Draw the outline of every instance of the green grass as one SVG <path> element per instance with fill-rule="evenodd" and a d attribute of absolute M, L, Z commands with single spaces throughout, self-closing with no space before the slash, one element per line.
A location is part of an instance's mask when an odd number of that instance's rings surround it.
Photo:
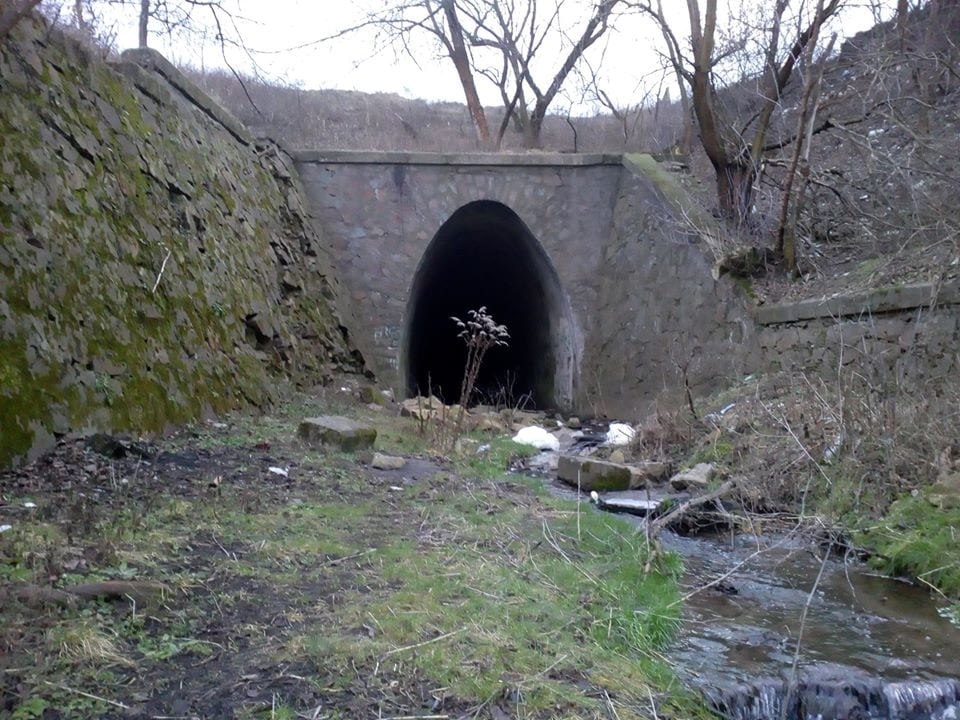
<path fill-rule="evenodd" d="M 492 438 L 479 433 L 473 433 L 464 437 L 462 443 L 463 451 L 454 457 L 454 463 L 457 471 L 466 476 L 487 479 L 500 477 L 505 473 L 513 460 L 520 457 L 529 457 L 539 452 L 532 447 L 513 442 L 509 437 L 498 437 Z"/>
<path fill-rule="evenodd" d="M 234 692 L 237 717 L 292 717 L 323 704 L 328 717 L 373 716 L 382 703 L 404 702 L 425 692 L 446 698 L 463 712 L 507 701 L 517 717 L 570 718 L 646 717 L 654 694 L 679 717 L 697 717 L 702 708 L 681 691 L 663 655 L 679 627 L 678 560 L 668 556 L 649 574 L 643 538 L 621 519 L 549 496 L 538 481 L 504 474 L 512 457 L 534 452 L 505 438 L 468 435 L 452 458 L 437 462 L 438 471 L 392 483 L 377 481 L 351 455 L 307 452 L 292 439 L 293 419 L 306 411 L 299 407 L 274 419 L 238 420 L 229 428 L 197 428 L 199 445 L 214 449 L 217 464 L 233 459 L 233 478 L 215 493 L 202 481 L 184 495 L 165 495 L 165 479 L 159 477 L 157 494 L 139 499 L 118 496 L 108 510 L 79 522 L 68 513 L 48 523 L 22 524 L 0 537 L 0 573 L 41 584 L 68 557 L 85 548 L 86 567 L 60 575 L 59 585 L 115 578 L 160 580 L 172 589 L 160 607 L 143 609 L 126 602 L 86 604 L 36 618 L 0 609 L 0 619 L 9 630 L 23 623 L 40 633 L 35 642 L 21 644 L 15 666 L 36 669 L 23 679 L 17 717 L 39 716 L 45 707 L 72 708 L 70 717 L 93 718 L 110 712 L 110 706 L 59 686 L 130 704 L 130 692 L 145 697 Z M 263 478 L 249 448 L 258 437 L 273 445 L 269 453 L 300 458 L 290 485 Z M 431 456 L 409 420 L 385 417 L 378 446 L 390 451 Z M 246 696 L 237 676 L 255 677 L 264 686 L 255 698 Z M 423 709 L 413 699 L 392 715 L 415 714 Z"/>
<path fill-rule="evenodd" d="M 925 495 L 916 496 L 907 496 L 895 501 L 881 523 L 859 533 L 857 539 L 876 554 L 871 563 L 880 571 L 894 575 L 905 575 L 917 578 L 937 588 L 949 597 L 960 600 L 960 508 L 936 508 Z"/>
<path fill-rule="evenodd" d="M 600 706 L 563 678 L 572 670 L 624 697 L 646 698 L 647 689 L 668 682 L 670 673 L 657 654 L 676 633 L 679 609 L 673 576 L 679 566 L 672 561 L 667 574 L 644 574 L 645 551 L 641 538 L 619 519 L 588 511 L 578 517 L 573 507 L 530 492 L 531 506 L 500 505 L 476 494 L 450 494 L 420 508 L 431 530 L 416 543 L 394 545 L 383 555 L 383 577 L 390 591 L 377 595 L 355 593 L 344 599 L 340 626 L 350 628 L 366 625 L 372 629 L 368 636 L 312 638 L 305 644 L 317 662 L 345 653 L 352 663 L 386 663 L 424 676 L 459 697 L 485 699 L 504 691 L 507 684 L 523 696 L 527 712 L 544 712 L 557 705 L 598 711 Z"/>
<path fill-rule="evenodd" d="M 719 464 L 731 459 L 735 449 L 735 447 L 731 442 L 723 440 L 717 440 L 708 443 L 694 452 L 683 465 L 687 467 L 692 467 L 698 464 L 703 463 Z"/>

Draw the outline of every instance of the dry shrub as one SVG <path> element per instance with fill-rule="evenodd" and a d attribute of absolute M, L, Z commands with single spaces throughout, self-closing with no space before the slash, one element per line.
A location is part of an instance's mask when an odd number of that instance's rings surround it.
<path fill-rule="evenodd" d="M 896 497 L 906 492 L 923 488 L 935 482 L 941 470 L 940 461 L 949 453 L 957 438 L 957 424 L 960 419 L 960 379 L 944 378 L 910 387 L 903 386 L 888 388 L 872 386 L 859 377 L 854 377 L 845 392 L 843 426 L 845 430 L 844 445 L 837 463 L 837 489 L 841 502 L 837 510 L 874 515 L 883 512 Z"/>
<path fill-rule="evenodd" d="M 688 454 L 693 443 L 698 435 L 698 425 L 685 410 L 664 409 L 658 406 L 655 411 L 646 417 L 638 427 L 630 447 L 631 454 L 635 457 L 647 460 L 677 463 Z"/>
<path fill-rule="evenodd" d="M 894 382 L 883 368 L 860 366 L 847 368 L 831 381 L 799 374 L 780 374 L 743 389 L 734 414 L 724 420 L 724 432 L 734 436 L 737 445 L 748 449 L 736 467 L 741 500 L 749 511 L 780 511 L 803 514 L 820 513 L 840 522 L 863 516 L 875 517 L 884 513 L 894 499 L 903 494 L 935 483 L 949 449 L 956 443 L 960 408 L 960 379 L 942 378 L 912 385 Z"/>

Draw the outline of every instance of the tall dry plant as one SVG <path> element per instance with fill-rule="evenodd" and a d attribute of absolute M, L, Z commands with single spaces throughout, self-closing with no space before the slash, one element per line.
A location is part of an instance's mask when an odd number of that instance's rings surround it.
<path fill-rule="evenodd" d="M 461 434 L 466 407 L 471 396 L 485 356 L 491 348 L 508 345 L 509 335 L 506 325 L 496 323 L 484 305 L 476 310 L 469 310 L 465 321 L 454 316 L 450 317 L 460 330 L 458 335 L 464 342 L 467 348 L 467 357 L 462 378 L 459 403 L 452 441 L 454 444 Z"/>

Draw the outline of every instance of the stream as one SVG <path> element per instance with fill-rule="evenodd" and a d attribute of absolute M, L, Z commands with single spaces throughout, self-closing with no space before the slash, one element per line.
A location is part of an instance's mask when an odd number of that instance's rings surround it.
<path fill-rule="evenodd" d="M 725 575 L 719 584 L 692 594 L 685 602 L 682 631 L 668 654 L 681 677 L 700 690 L 718 717 L 741 720 L 960 720 L 960 630 L 940 614 L 944 607 L 923 588 L 871 573 L 863 563 L 837 555 L 826 556 L 807 539 L 778 535 L 725 534 L 685 536 L 663 533 L 665 547 L 684 558 L 683 594 L 690 593 Z M 554 494 L 576 498 L 576 491 L 555 480 L 547 484 Z M 639 528 L 645 523 L 642 517 L 622 515 Z"/>
<path fill-rule="evenodd" d="M 778 718 L 831 718 L 954 719 L 960 710 L 960 630 L 939 614 L 937 605 L 926 590 L 870 573 L 861 563 L 836 558 L 818 559 L 802 540 L 791 542 L 783 537 L 682 537 L 664 536 L 664 544 L 684 557 L 685 570 L 684 587 L 689 592 L 745 563 L 724 580 L 723 591 L 711 588 L 694 594 L 685 604 L 683 632 L 671 655 L 689 682 L 700 687 L 718 714 L 739 720 Z"/>

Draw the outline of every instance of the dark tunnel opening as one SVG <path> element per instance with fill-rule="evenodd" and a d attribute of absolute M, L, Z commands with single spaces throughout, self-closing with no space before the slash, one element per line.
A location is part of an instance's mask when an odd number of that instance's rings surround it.
<path fill-rule="evenodd" d="M 467 349 L 451 316 L 467 320 L 468 311 L 484 307 L 497 323 L 506 325 L 510 335 L 509 346 L 492 348 L 484 359 L 471 402 L 516 403 L 526 395 L 538 409 L 557 407 L 568 397 L 573 353 L 570 340 L 570 311 L 558 277 L 541 245 L 520 218 L 505 205 L 491 201 L 477 201 L 461 207 L 442 225 L 425 252 L 415 275 L 408 304 L 404 348 L 404 364 L 408 396 L 431 392 L 448 403 L 458 402 Z"/>

